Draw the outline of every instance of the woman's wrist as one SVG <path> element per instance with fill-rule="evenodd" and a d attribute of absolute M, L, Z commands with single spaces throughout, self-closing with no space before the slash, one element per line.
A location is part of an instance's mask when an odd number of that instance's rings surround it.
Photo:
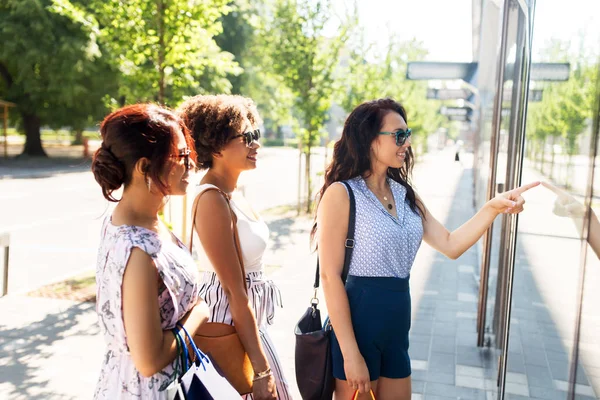
<path fill-rule="evenodd" d="M 255 373 L 254 375 L 253 382 L 259 381 L 274 375 L 273 374 L 271 368 L 267 368 L 266 370 L 259 372 Z"/>
<path fill-rule="evenodd" d="M 252 366 L 254 371 L 256 376 L 256 373 L 265 371 L 271 368 L 268 362 L 265 357 L 265 359 L 261 360 L 257 362 L 252 362 L 252 359 L 251 362 Z"/>

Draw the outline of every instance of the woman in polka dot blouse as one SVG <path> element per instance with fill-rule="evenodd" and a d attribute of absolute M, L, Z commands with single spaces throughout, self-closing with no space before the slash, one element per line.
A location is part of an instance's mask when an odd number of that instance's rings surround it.
<path fill-rule="evenodd" d="M 450 232 L 431 215 L 410 184 L 413 156 L 406 112 L 402 105 L 391 99 L 381 99 L 363 103 L 351 112 L 345 123 L 341 139 L 335 144 L 332 162 L 327 169 L 324 184 L 320 191 L 314 236 L 317 240 L 324 293 L 334 333 L 331 339 L 336 399 L 350 399 L 357 389 L 365 400 L 372 389 L 377 399 L 411 399 L 411 370 L 408 352 L 408 336 L 410 325 L 410 306 L 409 278 L 412 265 L 422 240 L 452 259 L 456 259 L 477 241 L 500 213 L 520 213 L 525 201 L 520 194 L 540 183 L 534 183 L 500 194 L 486 204 L 477 214 L 455 231 Z M 356 212 L 354 245 L 346 285 L 341 278 L 344 260 L 350 205 L 348 192 L 342 181 L 348 184 L 355 196 Z"/>

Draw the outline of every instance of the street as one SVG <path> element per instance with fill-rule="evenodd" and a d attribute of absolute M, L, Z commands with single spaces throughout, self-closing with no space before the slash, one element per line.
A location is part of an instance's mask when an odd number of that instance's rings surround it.
<path fill-rule="evenodd" d="M 84 271 L 94 270 L 100 230 L 103 218 L 114 206 L 103 198 L 99 187 L 90 171 L 82 172 L 79 168 L 77 172 L 49 174 L 38 177 L 18 179 L 0 179 L 0 232 L 9 232 L 11 242 L 8 291 L 12 293 L 28 291 L 45 284 L 54 282 Z M 257 170 L 242 173 L 240 183 L 248 199 L 258 212 L 283 204 L 297 205 L 298 195 L 298 150 L 289 148 L 261 148 Z M 176 234 L 182 236 L 181 213 L 175 212 L 182 202 L 182 198 L 172 198 L 172 207 L 166 206 L 165 211 L 173 210 L 173 222 Z M 323 149 L 316 149 L 311 162 L 314 174 L 323 169 Z M 188 192 L 193 193 L 194 188 L 190 187 Z"/>

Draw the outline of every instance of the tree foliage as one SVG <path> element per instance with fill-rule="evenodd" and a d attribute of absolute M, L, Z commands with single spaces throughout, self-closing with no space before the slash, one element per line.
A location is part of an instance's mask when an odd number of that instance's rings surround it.
<path fill-rule="evenodd" d="M 335 73 L 338 68 L 340 52 L 348 36 L 348 24 L 342 24 L 333 37 L 325 36 L 325 30 L 331 16 L 329 2 L 322 0 L 277 0 L 273 12 L 273 16 L 267 23 L 267 31 L 263 37 L 268 46 L 272 68 L 294 95 L 294 108 L 298 114 L 302 125 L 297 134 L 303 145 L 306 156 L 307 208 L 310 212 L 312 192 L 310 165 L 311 148 L 318 143 L 324 131 L 324 127 L 337 85 Z"/>
<path fill-rule="evenodd" d="M 231 10 L 227 0 L 94 0 L 90 5 L 99 20 L 102 40 L 110 50 L 111 60 L 120 71 L 119 84 L 119 95 L 127 102 L 154 101 L 171 105 L 177 104 L 185 96 L 201 93 L 222 92 L 230 92 L 231 85 L 227 78 L 228 74 L 238 74 L 242 71 L 235 62 L 232 54 L 221 50 L 215 41 L 215 36 L 222 32 L 220 17 Z"/>
<path fill-rule="evenodd" d="M 18 125 L 26 135 L 26 142 L 23 153 L 27 155 L 45 156 L 40 137 L 40 126 L 45 125 L 52 127 L 69 126 L 80 127 L 86 124 L 90 117 L 100 115 L 105 112 L 103 96 L 111 91 L 114 72 L 102 57 L 102 52 L 98 42 L 98 26 L 93 18 L 67 0 L 5 0 L 0 5 L 0 96 L 17 104 L 17 111 L 21 118 Z"/>
<path fill-rule="evenodd" d="M 427 83 L 422 81 L 411 81 L 406 79 L 406 69 L 409 61 L 418 61 L 424 59 L 427 53 L 422 43 L 415 40 L 401 41 L 396 37 L 392 36 L 389 40 L 385 54 L 381 55 L 374 50 L 374 44 L 366 44 L 363 36 L 359 31 L 354 42 L 358 44 L 351 49 L 345 83 L 345 89 L 340 92 L 339 102 L 348 113 L 362 102 L 385 97 L 390 97 L 400 102 L 406 108 L 409 125 L 415 133 L 413 141 L 413 145 L 424 144 L 428 134 L 434 131 L 442 124 L 443 120 L 438 111 L 439 104 L 426 99 Z"/>

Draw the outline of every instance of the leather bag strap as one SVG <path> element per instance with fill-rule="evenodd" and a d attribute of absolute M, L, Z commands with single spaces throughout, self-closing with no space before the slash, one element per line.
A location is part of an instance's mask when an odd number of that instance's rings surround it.
<path fill-rule="evenodd" d="M 226 201 L 231 214 L 233 237 L 237 255 L 242 274 L 242 278 L 244 281 L 244 287 L 247 294 L 246 275 L 245 270 L 237 226 L 237 216 L 232 208 L 229 196 L 219 188 L 215 187 L 211 187 L 206 189 L 198 195 L 194 201 L 193 206 L 192 226 L 191 228 L 189 250 L 191 254 L 193 246 L 194 231 L 197 212 L 199 199 L 205 193 L 212 190 L 217 191 L 223 196 Z"/>
<path fill-rule="evenodd" d="M 348 192 L 350 205 L 349 212 L 349 217 L 347 237 L 345 241 L 345 251 L 344 264 L 342 272 L 342 280 L 345 285 L 345 283 L 348 275 L 352 252 L 354 247 L 355 221 L 356 210 L 355 197 L 352 189 L 347 182 L 342 181 L 341 183 L 344 184 Z M 320 270 L 319 259 L 317 256 L 317 263 L 314 286 L 314 290 L 318 288 L 320 284 Z"/>

